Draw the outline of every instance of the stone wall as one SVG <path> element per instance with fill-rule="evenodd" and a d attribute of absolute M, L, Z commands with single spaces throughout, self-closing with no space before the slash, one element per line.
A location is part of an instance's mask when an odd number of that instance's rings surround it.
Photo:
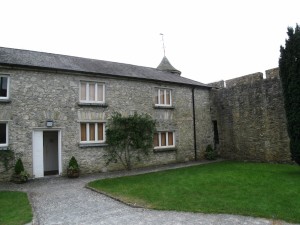
<path fill-rule="evenodd" d="M 229 159 L 258 161 L 269 162 L 291 162 L 289 148 L 289 140 L 287 132 L 287 125 L 284 107 L 282 91 L 278 68 L 266 70 L 266 79 L 263 79 L 263 73 L 257 73 L 225 81 L 222 81 L 211 84 L 214 87 L 211 93 L 212 113 L 212 119 L 217 121 L 220 141 L 218 148 L 222 157 Z"/>
<path fill-rule="evenodd" d="M 207 146 L 213 144 L 213 130 L 211 114 L 210 108 L 211 109 L 210 97 L 207 93 L 202 91 L 198 89 L 195 89 L 195 111 L 196 133 L 197 159 L 202 159 L 204 158 L 204 154 Z"/>
<path fill-rule="evenodd" d="M 157 122 L 157 130 L 174 130 L 176 137 L 176 148 L 172 151 L 150 152 L 150 155 L 134 166 L 138 167 L 194 160 L 193 118 L 192 105 L 192 87 L 181 85 L 125 79 L 114 79 L 108 76 L 98 76 L 78 73 L 56 72 L 11 68 L 1 67 L 0 74 L 10 74 L 10 97 L 11 102 L 7 103 L 0 102 L 0 121 L 8 121 L 9 127 L 9 146 L 17 153 L 21 155 L 26 170 L 32 175 L 33 170 L 32 155 L 32 137 L 34 129 L 57 129 L 61 131 L 62 137 L 62 146 L 61 153 L 63 174 L 65 172 L 69 160 L 73 155 L 77 159 L 83 173 L 100 172 L 105 166 L 105 147 L 83 147 L 79 146 L 80 134 L 80 121 L 94 120 L 106 122 L 115 110 L 127 116 L 134 112 L 150 114 Z M 209 105 L 209 88 L 195 88 L 195 95 L 197 102 L 197 124 L 201 129 L 197 130 L 198 142 L 198 151 L 200 155 L 208 141 L 212 139 L 212 133 Z M 79 105 L 79 88 L 81 80 L 101 82 L 105 82 L 105 96 L 107 107 Z M 172 101 L 174 107 L 168 109 L 154 108 L 155 89 L 159 87 L 172 89 Z M 106 169 L 111 170 L 123 169 L 120 163 L 113 163 Z M 46 119 L 54 120 L 54 128 L 46 128 Z"/>

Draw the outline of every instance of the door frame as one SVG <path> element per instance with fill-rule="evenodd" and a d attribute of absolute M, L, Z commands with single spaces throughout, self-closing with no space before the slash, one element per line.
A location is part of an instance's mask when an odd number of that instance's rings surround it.
<path fill-rule="evenodd" d="M 62 173 L 62 135 L 62 130 L 59 128 L 50 128 L 52 129 L 46 128 L 34 128 L 32 132 L 32 170 L 33 178 L 37 178 L 44 177 L 44 173 L 42 176 L 35 176 L 36 168 L 34 164 L 35 159 L 34 158 L 36 153 L 35 152 L 35 146 L 34 142 L 35 136 L 35 132 L 41 132 L 42 134 L 42 139 L 43 137 L 43 132 L 46 131 L 57 131 L 58 133 L 58 175 L 61 175 Z M 43 158 L 42 156 L 42 164 L 43 166 L 44 167 L 44 163 Z M 41 149 L 44 150 L 44 147 Z M 43 153 L 42 151 L 42 155 L 43 157 Z M 43 170 L 45 169 L 43 167 Z M 43 144 L 43 141 L 42 142 Z"/>

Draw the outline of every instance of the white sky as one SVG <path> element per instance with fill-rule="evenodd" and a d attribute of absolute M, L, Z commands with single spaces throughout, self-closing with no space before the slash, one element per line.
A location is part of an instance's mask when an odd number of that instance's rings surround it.
<path fill-rule="evenodd" d="M 300 0 L 294 0 L 205 0 L 183 0 L 179 1 L 173 0 L 87 0 L 83 1 L 69 0 L 18 0 L 0 0 L 0 46 L 70 55 L 125 63 L 156 68 L 163 57 L 162 43 L 160 33 L 164 34 L 166 50 L 166 56 L 174 67 L 182 72 L 182 76 L 206 83 L 232 78 L 256 72 L 263 72 L 267 69 L 278 67 L 278 62 L 280 45 L 284 45 L 288 26 L 295 27 L 296 23 L 300 24 Z"/>

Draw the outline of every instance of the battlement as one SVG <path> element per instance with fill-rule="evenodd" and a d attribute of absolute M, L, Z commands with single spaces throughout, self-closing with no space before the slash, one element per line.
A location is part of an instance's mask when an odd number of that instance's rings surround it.
<path fill-rule="evenodd" d="M 211 92 L 211 106 L 212 120 L 217 121 L 219 131 L 219 145 L 220 153 L 223 158 L 238 160 L 249 160 L 267 162 L 290 162 L 289 141 L 286 125 L 286 117 L 284 107 L 284 100 L 282 92 L 281 82 L 279 78 L 279 68 L 266 70 L 265 78 L 261 72 L 251 74 L 224 81 L 215 82 L 209 85 L 215 87 Z"/>
<path fill-rule="evenodd" d="M 266 73 L 266 79 L 270 79 L 279 78 L 279 69 L 278 67 L 276 68 L 270 69 L 265 71 Z"/>
<path fill-rule="evenodd" d="M 229 88 L 234 87 L 240 85 L 252 84 L 258 81 L 262 80 L 275 79 L 279 79 L 279 68 L 274 68 L 265 71 L 266 75 L 266 78 L 263 77 L 263 73 L 259 72 L 243 76 L 231 79 L 225 81 L 223 80 L 215 82 L 208 84 L 209 85 L 216 88 Z"/>

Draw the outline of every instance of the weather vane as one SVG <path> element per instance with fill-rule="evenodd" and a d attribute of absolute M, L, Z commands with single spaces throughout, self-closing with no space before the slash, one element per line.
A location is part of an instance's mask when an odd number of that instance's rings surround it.
<path fill-rule="evenodd" d="M 161 32 L 160 34 L 162 38 L 163 47 L 164 53 L 164 57 L 165 55 L 165 48 L 163 34 Z"/>

